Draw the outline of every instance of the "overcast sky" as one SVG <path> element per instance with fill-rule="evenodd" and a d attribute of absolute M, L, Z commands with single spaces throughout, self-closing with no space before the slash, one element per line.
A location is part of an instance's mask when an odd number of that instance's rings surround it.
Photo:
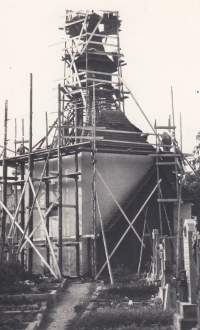
<path fill-rule="evenodd" d="M 141 0 L 132 1 L 128 0 L 74 1 L 48 0 L 0 0 L 0 42 L 1 50 L 0 73 L 0 144 L 3 144 L 3 124 L 5 100 L 8 99 L 9 116 L 8 131 L 9 145 L 13 150 L 14 126 L 14 118 L 17 118 L 18 136 L 21 140 L 21 126 L 22 116 L 25 120 L 26 132 L 28 132 L 29 92 L 30 73 L 33 73 L 33 138 L 35 142 L 45 134 L 45 111 L 48 111 L 49 123 L 53 122 L 57 108 L 57 79 L 63 76 L 63 63 L 61 59 L 63 44 L 52 47 L 48 46 L 63 40 L 63 32 L 57 29 L 65 24 L 65 9 L 79 10 L 86 9 L 118 10 L 122 21 L 120 35 L 121 51 L 127 64 L 123 71 L 123 77 L 129 87 L 153 125 L 156 119 L 158 124 L 165 125 L 171 112 L 171 86 L 173 87 L 176 131 L 179 140 L 179 122 L 180 112 L 182 113 L 183 135 L 183 152 L 192 152 L 197 132 L 200 131 L 200 1 L 168 0 L 153 0 L 149 1 Z M 126 113 L 131 122 L 143 130 L 150 132 L 151 130 L 131 98 L 126 103 Z"/>

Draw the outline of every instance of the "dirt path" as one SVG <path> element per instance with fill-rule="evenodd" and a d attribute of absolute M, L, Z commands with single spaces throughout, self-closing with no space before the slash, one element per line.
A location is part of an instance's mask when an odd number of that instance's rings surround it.
<path fill-rule="evenodd" d="M 64 292 L 60 293 L 57 302 L 53 306 L 49 308 L 42 327 L 43 330 L 67 330 L 68 328 L 67 326 L 69 321 L 77 317 L 77 311 L 80 316 L 89 303 L 92 294 L 96 287 L 96 284 L 93 282 L 82 283 L 78 282 L 73 282 L 68 285 Z"/>

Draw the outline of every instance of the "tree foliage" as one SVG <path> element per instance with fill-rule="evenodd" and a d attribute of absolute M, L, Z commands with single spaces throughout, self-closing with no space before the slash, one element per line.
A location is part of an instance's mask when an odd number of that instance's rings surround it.
<path fill-rule="evenodd" d="M 183 186 L 185 187 L 192 197 L 194 201 L 194 205 L 192 209 L 193 216 L 197 216 L 199 225 L 200 223 L 200 169 L 199 169 L 195 171 L 197 173 L 186 173 L 186 174 L 183 181 Z"/>

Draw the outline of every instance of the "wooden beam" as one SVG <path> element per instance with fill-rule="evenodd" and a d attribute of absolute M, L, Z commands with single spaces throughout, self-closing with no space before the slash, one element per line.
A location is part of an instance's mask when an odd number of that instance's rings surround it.
<path fill-rule="evenodd" d="M 77 241 L 76 249 L 76 271 L 78 277 L 80 274 L 80 251 L 79 242 L 80 244 L 79 237 L 79 194 L 78 179 L 78 175 L 75 175 L 75 203 L 76 221 L 76 243 Z M 75 173 L 81 173 L 77 170 L 79 169 L 78 162 L 78 155 L 76 152 L 75 157 Z"/>
<path fill-rule="evenodd" d="M 4 122 L 4 146 L 3 159 L 2 163 L 3 167 L 2 171 L 3 177 L 2 197 L 2 200 L 5 206 L 7 205 L 7 166 L 6 162 L 7 152 L 6 148 L 7 146 L 7 131 L 8 111 L 8 102 L 6 99 L 5 103 Z M 1 252 L 0 259 L 1 259 L 0 262 L 3 263 L 3 259 L 5 243 L 6 227 L 6 214 L 5 209 L 3 209 L 2 220 L 1 236 L 2 240 Z"/>
<path fill-rule="evenodd" d="M 32 100 L 33 94 L 33 81 L 32 72 L 30 75 L 30 104 L 29 123 L 29 141 L 28 160 L 28 168 L 30 175 L 31 179 L 33 176 L 33 159 L 31 154 L 32 152 L 32 134 L 33 136 L 32 129 L 32 124 L 33 108 L 33 104 Z M 29 273 L 32 273 L 33 267 L 33 249 L 31 245 L 28 250 L 28 269 Z M 31 233 L 33 229 L 33 216 L 32 212 L 29 216 L 29 219 L 27 227 L 29 233 Z M 28 204 L 30 208 L 33 202 L 33 196 L 32 191 L 30 185 L 29 186 L 29 195 Z M 26 233 L 26 229 L 25 227 L 25 231 Z"/>
<path fill-rule="evenodd" d="M 39 204 L 38 200 L 37 199 L 36 194 L 34 189 L 33 184 L 30 177 L 29 178 L 29 182 L 31 186 L 32 191 L 35 199 L 36 199 L 36 202 L 38 210 L 40 217 L 41 222 L 42 222 L 45 233 L 49 246 L 53 260 L 55 267 L 56 265 L 58 277 L 60 278 L 62 277 L 60 271 L 55 255 L 51 242 L 49 236 L 44 220 Z"/>
<path fill-rule="evenodd" d="M 60 129 L 61 123 L 61 94 L 60 85 L 58 85 L 58 132 L 57 141 L 58 145 L 57 149 L 58 155 L 58 193 L 60 197 L 59 199 L 58 206 L 58 245 L 59 243 L 58 250 L 58 258 L 59 268 L 62 275 L 62 163 L 61 144 L 61 127 Z"/>
<path fill-rule="evenodd" d="M 113 250 L 110 255 L 109 258 L 110 259 L 122 241 L 138 217 L 139 215 L 142 211 L 150 199 L 151 197 L 154 193 L 157 188 L 162 180 L 159 180 L 159 181 L 151 192 L 150 194 L 134 218 L 118 242 Z M 107 261 L 106 261 L 98 273 L 95 278 L 95 280 L 98 279 L 99 275 L 101 274 L 107 263 Z M 144 245 L 142 241 L 141 239 L 141 243 Z"/>
<path fill-rule="evenodd" d="M 87 39 L 87 42 L 83 48 L 80 54 L 81 55 L 82 55 L 88 46 L 88 45 L 90 41 L 94 35 L 103 18 L 102 16 L 96 25 L 93 31 L 90 35 L 89 39 Z"/>
<path fill-rule="evenodd" d="M 50 271 L 55 278 L 58 278 L 56 274 L 54 272 L 50 266 L 43 257 L 34 245 L 32 241 L 31 241 L 27 235 L 25 235 L 25 237 L 28 241 L 31 246 L 40 258 Z M 4 204 L 0 201 L 0 204 L 9 216 L 12 221 L 14 221 L 17 227 L 21 232 L 23 235 L 24 233 L 24 232 L 22 228 L 20 226 L 14 219 L 13 217 Z"/>

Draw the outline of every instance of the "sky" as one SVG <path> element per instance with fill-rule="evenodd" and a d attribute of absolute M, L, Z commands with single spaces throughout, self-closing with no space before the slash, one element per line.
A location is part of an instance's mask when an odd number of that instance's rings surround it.
<path fill-rule="evenodd" d="M 0 43 L 1 47 L 0 66 L 0 145 L 3 145 L 5 99 L 8 100 L 8 147 L 14 150 L 14 118 L 17 118 L 17 137 L 20 141 L 22 134 L 22 118 L 24 118 L 25 126 L 25 140 L 28 136 L 30 73 L 33 73 L 33 142 L 37 142 L 45 133 L 45 112 L 47 112 L 49 124 L 54 121 L 58 106 L 57 91 L 58 79 L 63 77 L 64 71 L 63 63 L 61 60 L 63 45 L 49 46 L 63 41 L 64 33 L 58 28 L 65 24 L 65 10 L 92 10 L 119 10 L 121 24 L 120 41 L 121 51 L 127 64 L 123 69 L 123 78 L 152 124 L 167 125 L 169 116 L 172 111 L 171 86 L 173 90 L 174 110 L 175 111 L 176 139 L 180 141 L 180 112 L 182 117 L 183 151 L 191 153 L 196 142 L 196 136 L 200 128 L 200 1 L 168 0 L 164 1 L 160 0 L 123 0 L 80 1 L 62 0 L 0 0 Z M 146 132 L 151 132 L 151 129 L 130 96 L 125 105 L 126 115 L 133 124 Z"/>

